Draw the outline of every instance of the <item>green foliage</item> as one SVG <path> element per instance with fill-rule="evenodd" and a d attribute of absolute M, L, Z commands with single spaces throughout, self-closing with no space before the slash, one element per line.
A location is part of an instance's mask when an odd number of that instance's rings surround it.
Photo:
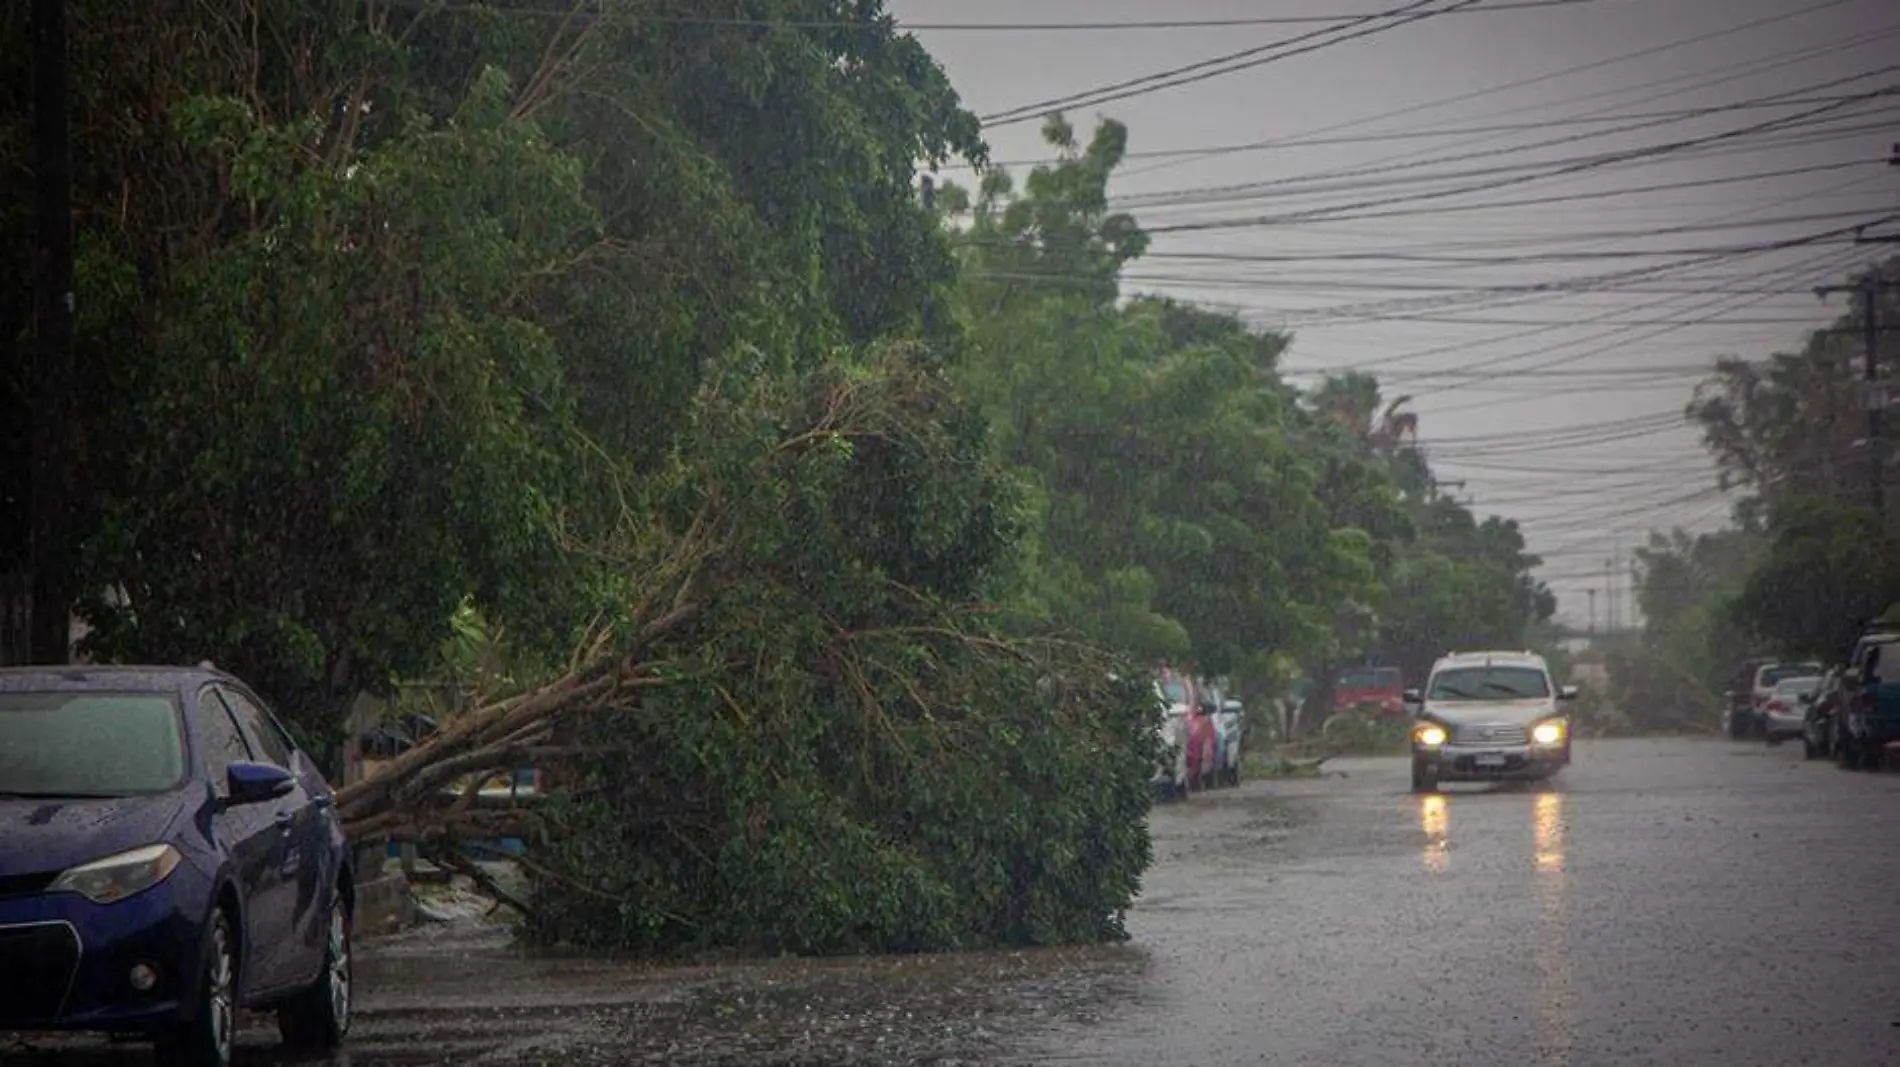
<path fill-rule="evenodd" d="M 1185 662 L 1211 674 L 1240 673 L 1244 688 L 1274 685 L 1273 656 L 1306 656 L 1333 645 L 1341 606 L 1365 605 L 1376 586 L 1377 544 L 1355 521 L 1340 521 L 1322 502 L 1331 470 L 1318 444 L 1324 433 L 1273 369 L 1287 339 L 1249 330 L 1238 319 L 1147 296 L 1117 303 L 1120 269 L 1147 246 L 1136 220 L 1107 211 L 1106 184 L 1126 149 L 1126 130 L 1106 121 L 1083 147 L 1060 116 L 1044 132 L 1060 161 L 1034 169 L 1020 187 L 1004 172 L 991 172 L 973 200 L 949 189 L 945 204 L 971 208 L 958 238 L 965 274 L 959 309 L 970 340 L 958 376 L 989 418 L 1000 455 L 1015 468 L 1036 503 L 1033 552 L 1023 583 L 1048 620 L 1140 659 Z M 1347 519 L 1379 520 L 1376 488 L 1354 498 L 1368 507 Z"/>
<path fill-rule="evenodd" d="M 524 686 L 553 672 L 594 618 L 659 629 L 632 697 L 579 727 L 539 841 L 536 938 L 668 950 L 723 944 L 812 952 L 1076 941 L 1112 936 L 1144 866 L 1154 710 L 1141 668 L 1162 657 L 1234 677 L 1250 698 L 1287 692 L 1297 671 L 1364 654 L 1417 660 L 1462 641 L 1504 643 L 1550 611 L 1517 531 L 1437 496 L 1402 398 L 1383 403 L 1371 378 L 1348 378 L 1303 398 L 1276 371 L 1289 338 L 1168 299 L 1124 296 L 1120 275 L 1149 239 L 1106 195 L 1129 133 L 1105 121 L 1084 144 L 1059 117 L 1045 131 L 1061 160 L 1015 181 L 993 169 L 974 192 L 946 187 L 936 218 L 915 197 L 917 161 L 984 157 L 977 127 L 930 56 L 871 0 L 601 0 L 598 19 L 546 19 L 481 5 L 239 5 L 73 0 L 80 312 L 75 591 L 101 658 L 216 661 L 259 683 L 307 737 L 332 739 L 352 698 L 421 675 L 440 686 Z M 0 76 L 0 224 L 11 237 L 0 300 L 9 341 L 23 336 L 29 283 L 24 63 Z M 6 382 L 7 500 L 22 499 L 25 392 Z M 26 23 L 17 5 L 0 14 L 0 55 L 23 56 Z"/>
<path fill-rule="evenodd" d="M 1880 520 L 1870 509 L 1823 499 L 1794 500 L 1778 506 L 1770 521 L 1772 543 L 1733 604 L 1734 615 L 1778 653 L 1835 660 L 1844 657 L 1864 624 L 1880 615 L 1900 594 L 1900 541 L 1882 531 Z"/>
<path fill-rule="evenodd" d="M 1735 508 L 1736 530 L 1691 543 L 1681 535 L 1663 552 L 1660 539 L 1646 557 L 1638 597 L 1660 649 L 1673 649 L 1678 672 L 1695 677 L 1713 702 L 1739 658 L 1754 654 L 1836 657 L 1844 654 L 1859 625 L 1889 607 L 1900 587 L 1893 551 L 1899 532 L 1890 507 L 1884 523 L 1865 506 L 1871 469 L 1866 442 L 1862 339 L 1869 312 L 1864 291 L 1855 290 L 1846 313 L 1829 329 L 1811 331 L 1800 349 L 1757 360 L 1725 358 L 1688 407 L 1719 467 L 1719 486 L 1749 493 Z M 1891 282 L 1900 275 L 1900 257 L 1854 276 L 1851 282 L 1874 282 L 1881 322 L 1900 318 L 1900 295 Z M 1880 334 L 1876 354 L 1885 377 L 1900 364 L 1900 350 L 1891 334 Z M 1897 488 L 1890 460 L 1879 467 L 1889 501 Z"/>
<path fill-rule="evenodd" d="M 998 943 L 1062 943 L 1119 936 L 1118 919 L 1150 857 L 1145 821 L 1155 746 L 1153 693 L 1142 674 L 1082 646 L 1006 639 L 972 603 L 1010 553 L 1008 486 L 942 381 L 902 360 L 816 372 L 790 387 L 742 385 L 704 394 L 677 456 L 680 486 L 721 502 L 679 526 L 716 543 L 685 588 L 705 601 L 692 622 L 654 652 L 663 684 L 636 704 L 593 719 L 580 739 L 593 754 L 553 768 L 563 787 L 552 814 L 532 931 L 545 941 L 672 951 L 720 944 L 793 952 L 936 949 Z M 642 560 L 681 536 L 642 522 L 626 530 L 615 554 Z M 629 604 L 648 571 L 627 573 Z"/>
<path fill-rule="evenodd" d="M 1757 642 L 1737 623 L 1733 603 L 1761 551 L 1757 537 L 1737 531 L 1692 536 L 1678 530 L 1668 535 L 1653 532 L 1648 544 L 1635 550 L 1635 593 L 1645 627 L 1641 641 L 1609 651 L 1608 663 L 1611 684 L 1610 701 L 1619 713 L 1617 727 L 1641 731 L 1713 727 L 1723 692 L 1737 663 L 1751 653 Z"/>
<path fill-rule="evenodd" d="M 1405 755 L 1409 750 L 1412 721 L 1406 717 L 1381 717 L 1375 710 L 1362 708 L 1329 717 L 1322 726 L 1318 747 L 1330 756 L 1386 756 Z"/>

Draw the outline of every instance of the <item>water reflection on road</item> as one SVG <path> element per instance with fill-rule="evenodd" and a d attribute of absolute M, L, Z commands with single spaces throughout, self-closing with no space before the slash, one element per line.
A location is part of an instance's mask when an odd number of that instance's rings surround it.
<path fill-rule="evenodd" d="M 1422 855 L 1423 864 L 1428 871 L 1443 872 L 1449 868 L 1449 801 L 1445 795 L 1433 793 L 1418 798 L 1420 828 L 1424 836 Z"/>
<path fill-rule="evenodd" d="M 1576 1042 L 1577 1023 L 1571 955 L 1572 924 L 1568 911 L 1565 845 L 1564 795 L 1549 789 L 1538 795 L 1532 812 L 1535 866 L 1533 892 L 1538 908 L 1538 921 L 1532 936 L 1535 947 L 1533 963 L 1537 974 L 1535 1047 L 1527 1062 L 1551 1067 L 1569 1067 Z"/>

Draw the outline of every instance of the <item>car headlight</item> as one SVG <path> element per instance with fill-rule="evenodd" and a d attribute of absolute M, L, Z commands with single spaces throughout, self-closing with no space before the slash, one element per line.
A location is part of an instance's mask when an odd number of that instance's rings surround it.
<path fill-rule="evenodd" d="M 50 885 L 49 891 L 73 891 L 97 904 L 110 904 L 151 888 L 166 879 L 182 860 L 181 854 L 170 844 L 155 844 L 124 852 L 72 868 L 64 872 Z"/>
<path fill-rule="evenodd" d="M 1564 725 L 1560 722 L 1547 722 L 1534 725 L 1532 732 L 1532 738 L 1535 743 L 1542 745 L 1554 745 L 1562 742 L 1564 735 Z"/>
<path fill-rule="evenodd" d="M 1448 735 L 1445 729 L 1434 724 L 1426 724 L 1417 728 L 1414 734 L 1414 738 L 1417 743 L 1426 747 L 1440 747 L 1448 740 Z"/>

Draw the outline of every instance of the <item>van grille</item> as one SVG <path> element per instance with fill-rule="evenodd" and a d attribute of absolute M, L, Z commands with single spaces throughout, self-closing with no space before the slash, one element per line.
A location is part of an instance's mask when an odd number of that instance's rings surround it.
<path fill-rule="evenodd" d="M 1528 735 L 1524 726 L 1510 724 L 1470 724 L 1457 727 L 1454 739 L 1458 744 L 1487 744 L 1503 746 L 1525 745 L 1528 741 Z"/>

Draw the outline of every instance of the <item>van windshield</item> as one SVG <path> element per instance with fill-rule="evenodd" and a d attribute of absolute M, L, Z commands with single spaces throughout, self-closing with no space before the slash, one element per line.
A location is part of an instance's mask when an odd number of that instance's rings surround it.
<path fill-rule="evenodd" d="M 1514 700 L 1544 698 L 1550 695 L 1548 680 L 1544 672 L 1536 667 L 1487 666 L 1443 669 L 1433 676 L 1427 698 L 1436 701 Z"/>

